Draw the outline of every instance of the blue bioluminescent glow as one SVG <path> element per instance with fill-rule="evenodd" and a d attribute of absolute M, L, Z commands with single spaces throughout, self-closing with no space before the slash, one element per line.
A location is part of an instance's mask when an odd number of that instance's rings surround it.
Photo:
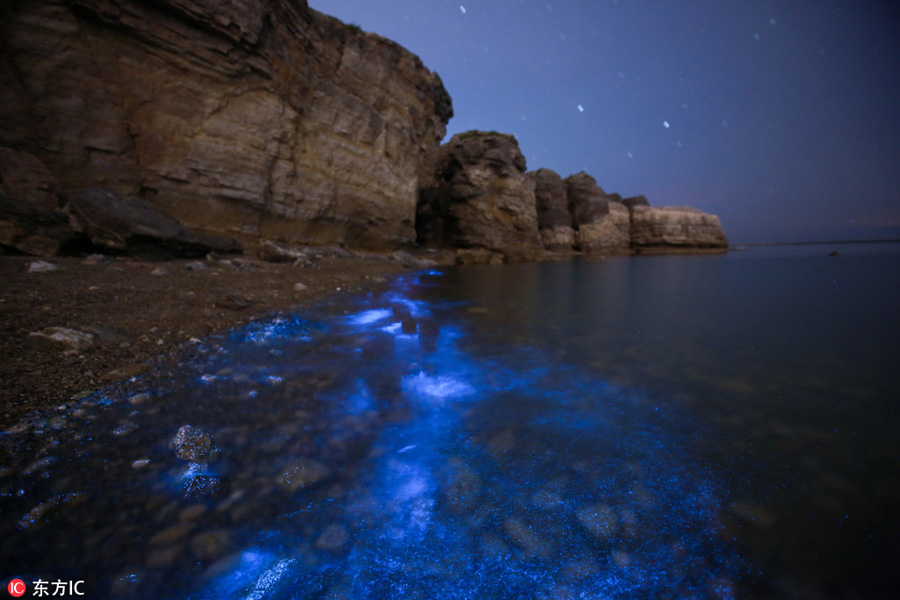
<path fill-rule="evenodd" d="M 732 598 L 743 566 L 716 529 L 722 504 L 714 475 L 696 464 L 681 442 L 690 430 L 640 390 L 615 386 L 592 372 L 553 362 L 538 350 L 521 347 L 479 348 L 458 307 L 434 305 L 408 296 L 416 281 L 400 279 L 386 294 L 345 300 L 351 305 L 249 326 L 199 344 L 196 359 L 180 373 L 165 375 L 140 402 L 115 401 L 67 419 L 83 435 L 81 444 L 47 451 L 106 467 L 57 478 L 67 460 L 38 465 L 22 486 L 24 499 L 15 500 L 7 477 L 2 500 L 23 515 L 55 514 L 53 535 L 68 540 L 96 510 L 108 521 L 107 548 L 81 557 L 78 567 L 105 574 L 118 597 L 153 597 L 160 590 L 145 582 L 163 580 L 181 597 L 245 600 L 267 598 Z M 190 463 L 176 457 L 168 442 L 184 423 L 190 423 L 198 440 L 214 439 L 216 454 Z M 113 436 L 126 415 L 130 424 L 127 447 L 106 446 L 90 439 Z M 47 501 L 86 489 L 100 490 L 88 497 Z M 131 532 L 128 544 L 115 545 L 115 530 Z M 98 486 L 110 472 L 117 474 L 114 481 Z M 44 434 L 32 428 L 29 441 Z"/>

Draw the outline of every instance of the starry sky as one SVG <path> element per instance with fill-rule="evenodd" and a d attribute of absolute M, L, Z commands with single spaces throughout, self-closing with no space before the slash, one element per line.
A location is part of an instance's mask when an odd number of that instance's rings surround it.
<path fill-rule="evenodd" d="M 630 196 L 644 193 L 652 205 L 691 205 L 719 215 L 732 243 L 900 238 L 900 2 L 878 0 L 309 0 L 310 7 L 391 39 L 419 55 L 427 67 L 440 75 L 453 100 L 455 115 L 448 125 L 448 136 L 475 128 L 515 134 L 531 170 L 547 166 L 564 176 L 584 170 L 594 176 L 605 191 Z"/>

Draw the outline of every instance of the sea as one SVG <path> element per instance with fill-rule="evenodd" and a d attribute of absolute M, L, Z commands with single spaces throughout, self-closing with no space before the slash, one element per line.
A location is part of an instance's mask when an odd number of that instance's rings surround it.
<path fill-rule="evenodd" d="M 156 370 L 26 419 L 0 434 L 0 576 L 21 581 L 30 596 L 40 589 L 96 598 L 277 599 L 484 598 L 893 599 L 900 588 L 900 312 L 900 243 L 837 244 L 756 246 L 723 254 L 613 257 L 495 266 L 442 267 L 404 274 L 363 293 L 340 296 L 185 345 L 176 362 L 161 360 Z"/>

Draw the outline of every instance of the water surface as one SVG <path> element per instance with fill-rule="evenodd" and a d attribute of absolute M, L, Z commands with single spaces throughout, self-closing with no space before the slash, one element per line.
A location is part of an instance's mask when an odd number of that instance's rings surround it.
<path fill-rule="evenodd" d="M 94 597 L 179 598 L 887 598 L 896 587 L 898 478 L 895 404 L 900 252 L 894 245 L 846 246 L 836 258 L 820 247 L 760 249 L 720 256 L 666 256 L 450 269 L 407 275 L 367 295 L 343 297 L 303 313 L 275 316 L 187 347 L 181 365 L 110 387 L 84 400 L 26 420 L 0 436 L 3 574 L 27 581 L 83 580 Z"/>

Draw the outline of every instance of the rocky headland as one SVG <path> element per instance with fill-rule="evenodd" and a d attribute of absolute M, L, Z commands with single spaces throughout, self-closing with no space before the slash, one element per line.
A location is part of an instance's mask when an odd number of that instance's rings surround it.
<path fill-rule="evenodd" d="M 725 250 L 727 242 L 717 217 L 691 208 L 651 207 L 645 198 L 606 193 L 586 172 L 563 177 L 547 168 L 529 171 L 516 139 L 510 134 L 474 131 L 458 134 L 442 144 L 454 108 L 440 78 L 400 45 L 310 9 L 304 0 L 213 2 L 209 0 L 38 0 L 0 2 L 0 249 L 4 277 L 2 378 L 8 419 L 39 402 L 53 402 L 109 380 L 110 375 L 194 337 L 248 320 L 249 315 L 366 282 L 370 277 L 441 263 L 498 263 L 591 254 Z"/>
<path fill-rule="evenodd" d="M 563 179 L 545 169 L 529 172 L 513 135 L 469 131 L 440 144 L 454 109 L 439 76 L 398 44 L 310 9 L 303 0 L 275 0 L 217 3 L 204 0 L 164 0 L 150 4 L 133 0 L 42 0 L 4 3 L 0 55 L 0 167 L 4 181 L 0 201 L 0 243 L 8 251 L 48 257 L 94 251 L 153 254 L 152 244 L 162 243 L 161 256 L 201 254 L 206 248 L 229 253 L 270 240 L 297 245 L 336 245 L 352 250 L 388 251 L 425 246 L 465 250 L 461 256 L 501 255 L 504 260 L 541 259 L 545 251 L 603 253 L 666 248 L 723 248 L 728 244 L 716 217 L 692 209 L 658 208 L 605 192 L 589 174 L 579 173 Z"/>

